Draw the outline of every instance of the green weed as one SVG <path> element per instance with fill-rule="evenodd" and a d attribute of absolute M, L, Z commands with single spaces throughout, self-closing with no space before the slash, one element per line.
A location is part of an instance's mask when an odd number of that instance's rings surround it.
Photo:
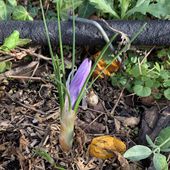
<path fill-rule="evenodd" d="M 170 152 L 170 126 L 169 126 L 164 129 L 162 129 L 157 137 L 154 142 L 154 143 L 148 135 L 146 135 L 146 139 L 150 147 L 150 148 L 146 146 L 142 145 L 137 145 L 129 149 L 124 153 L 124 157 L 132 161 L 139 161 L 143 159 L 145 159 L 153 155 L 153 164 L 156 170 L 168 170 L 168 164 L 165 156 L 160 153 L 163 152 Z"/>

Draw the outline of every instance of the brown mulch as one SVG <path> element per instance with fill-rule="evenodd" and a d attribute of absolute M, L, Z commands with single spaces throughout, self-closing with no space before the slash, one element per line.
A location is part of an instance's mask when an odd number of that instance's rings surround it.
<path fill-rule="evenodd" d="M 58 166 L 67 169 L 83 170 L 98 169 L 120 169 L 124 170 L 128 167 L 130 170 L 141 169 L 150 165 L 150 162 L 146 164 L 129 163 L 120 155 L 116 153 L 114 159 L 103 160 L 92 158 L 88 155 L 88 146 L 93 137 L 103 135 L 111 135 L 116 136 L 124 141 L 128 146 L 146 142 L 144 137 L 146 133 L 151 135 L 153 140 L 162 128 L 170 124 L 170 102 L 166 101 L 162 102 L 156 102 L 148 106 L 144 105 L 139 98 L 133 95 L 129 95 L 126 91 L 113 88 L 107 79 L 98 80 L 93 86 L 93 90 L 99 101 L 97 105 L 91 105 L 87 102 L 87 107 L 80 106 L 76 122 L 73 147 L 71 152 L 68 154 L 63 153 L 59 145 L 58 139 L 60 128 L 60 112 L 57 97 L 57 91 L 52 81 L 53 78 L 51 61 L 47 57 L 40 54 L 38 48 L 34 49 L 18 49 L 10 53 L 1 53 L 1 60 L 3 56 L 14 63 L 10 71 L 0 74 L 0 170 L 17 170 L 21 169 L 26 170 L 41 170 L 56 169 L 35 153 L 35 150 L 41 148 L 48 152 Z M 29 55 L 31 60 L 24 59 Z"/>

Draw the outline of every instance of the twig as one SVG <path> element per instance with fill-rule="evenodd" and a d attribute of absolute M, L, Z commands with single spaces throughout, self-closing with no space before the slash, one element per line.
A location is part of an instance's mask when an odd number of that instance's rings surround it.
<path fill-rule="evenodd" d="M 144 57 L 142 61 L 141 60 L 140 65 L 142 65 L 143 64 L 145 60 L 149 55 L 155 47 L 156 46 L 152 47 L 149 51 Z"/>
<path fill-rule="evenodd" d="M 42 80 L 42 78 L 40 77 L 35 77 L 21 76 L 16 76 L 10 75 L 12 76 L 8 76 L 8 78 L 21 79 L 27 79 L 38 80 Z"/>
<path fill-rule="evenodd" d="M 90 125 L 91 127 L 91 123 L 92 124 L 100 117 L 105 113 L 101 113 L 100 115 L 95 118 L 92 122 L 91 121 L 89 125 L 88 123 L 88 126 L 87 126 L 82 130 L 86 130 Z"/>
<path fill-rule="evenodd" d="M 121 98 L 125 89 L 125 87 L 124 87 L 121 92 L 113 108 L 114 109 L 112 109 L 110 114 L 113 116 L 114 116 L 114 113 L 117 106 L 118 105 Z"/>
<path fill-rule="evenodd" d="M 116 29 L 115 29 L 108 24 L 103 18 L 102 20 L 107 26 L 111 31 L 118 33 L 122 36 L 121 37 L 122 40 L 120 44 L 122 45 L 123 44 L 128 44 L 128 43 L 130 40 L 128 36 L 126 36 L 128 35 L 123 32 Z M 119 55 L 118 57 L 118 60 L 121 64 L 122 60 L 122 59 Z M 126 51 L 130 48 L 130 44 L 127 46 L 127 50 Z"/>
<path fill-rule="evenodd" d="M 5 72 L 5 73 L 0 74 L 0 81 L 1 81 L 5 78 L 9 77 L 10 76 L 20 74 L 18 73 L 23 72 L 27 70 L 31 69 L 37 65 L 39 63 L 36 61 L 34 61 L 32 62 L 27 65 L 15 68 Z"/>
<path fill-rule="evenodd" d="M 38 54 L 30 50 L 34 50 L 30 48 L 29 49 L 17 48 L 19 49 L 27 53 L 27 54 L 41 59 L 49 61 L 52 61 L 52 59 L 48 57 L 44 56 L 40 54 Z"/>

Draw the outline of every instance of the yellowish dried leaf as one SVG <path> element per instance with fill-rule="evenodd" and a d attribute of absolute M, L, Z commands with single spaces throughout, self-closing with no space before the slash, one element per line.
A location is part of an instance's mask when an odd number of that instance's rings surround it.
<path fill-rule="evenodd" d="M 97 62 L 97 66 L 93 73 L 93 76 L 96 77 L 103 71 L 103 73 L 98 77 L 103 78 L 104 78 L 104 75 L 109 77 L 109 75 L 110 77 L 112 73 L 117 72 L 120 67 L 121 63 L 120 62 L 116 60 L 112 62 L 110 66 L 107 68 L 105 67 L 107 67 L 107 63 L 106 62 L 104 59 L 100 59 L 98 63 Z M 98 52 L 92 57 L 96 60 L 100 54 L 100 52 Z"/>
<path fill-rule="evenodd" d="M 89 154 L 94 157 L 104 159 L 106 159 L 114 157 L 114 152 L 116 151 L 122 154 L 126 151 L 126 147 L 125 143 L 118 139 L 118 138 L 110 136 L 99 136 L 101 137 L 97 137 L 93 139 L 89 147 Z"/>

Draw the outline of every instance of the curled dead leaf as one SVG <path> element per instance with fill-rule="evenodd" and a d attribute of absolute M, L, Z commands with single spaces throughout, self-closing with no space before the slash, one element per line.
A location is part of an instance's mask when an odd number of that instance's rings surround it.
<path fill-rule="evenodd" d="M 125 143 L 118 139 L 118 138 L 106 135 L 107 136 L 102 136 L 94 138 L 91 143 L 89 147 L 89 154 L 94 157 L 102 159 L 106 159 L 114 157 L 114 152 L 116 151 L 122 154 L 126 151 L 126 147 Z"/>
<path fill-rule="evenodd" d="M 97 105 L 99 101 L 99 97 L 97 96 L 93 90 L 90 90 L 90 91 L 87 96 L 87 102 L 89 106 L 96 106 Z"/>
<path fill-rule="evenodd" d="M 127 126 L 134 127 L 138 125 L 140 121 L 140 117 L 127 117 L 119 116 L 115 116 L 114 118 L 121 122 L 124 126 Z"/>
<path fill-rule="evenodd" d="M 108 60 L 106 60 L 102 58 L 102 59 L 99 60 L 97 64 L 97 66 L 93 73 L 93 76 L 96 77 L 99 75 L 101 76 L 98 77 L 103 78 L 104 78 L 104 75 L 109 77 L 109 75 L 110 77 L 112 73 L 117 72 L 120 67 L 121 63 L 117 60 L 115 60 L 110 64 L 111 65 L 107 67 L 108 63 L 106 61 Z M 96 53 L 93 57 L 95 60 L 99 57 L 100 53 L 100 51 Z M 101 74 L 100 73 L 103 71 L 103 73 Z"/>

